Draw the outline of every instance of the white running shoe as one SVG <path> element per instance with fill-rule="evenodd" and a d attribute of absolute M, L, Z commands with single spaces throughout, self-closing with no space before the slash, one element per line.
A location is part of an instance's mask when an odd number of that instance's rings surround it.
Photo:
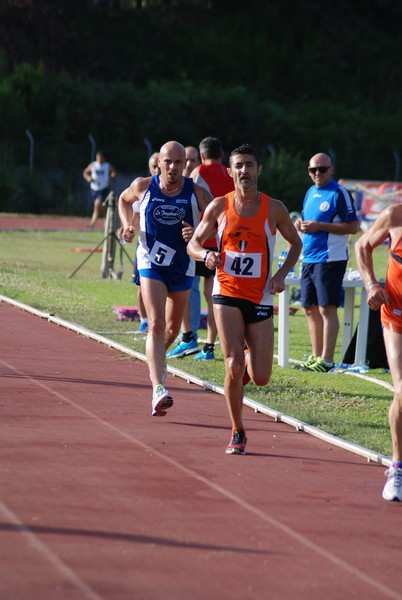
<path fill-rule="evenodd" d="M 391 467 L 385 471 L 385 474 L 388 478 L 383 490 L 382 495 L 383 499 L 390 501 L 402 501 L 402 468 L 397 468 Z"/>
<path fill-rule="evenodd" d="M 174 402 L 172 397 L 165 387 L 163 385 L 159 384 L 156 389 L 152 399 L 152 416 L 165 416 L 167 409 L 171 407 Z"/>

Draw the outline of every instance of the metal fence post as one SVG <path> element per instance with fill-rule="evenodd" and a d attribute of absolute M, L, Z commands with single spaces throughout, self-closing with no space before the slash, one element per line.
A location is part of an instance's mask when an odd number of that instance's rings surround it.
<path fill-rule="evenodd" d="M 31 133 L 27 128 L 26 130 L 26 134 L 28 138 L 30 143 L 29 160 L 29 172 L 31 176 L 32 174 L 33 169 L 34 151 L 34 139 Z"/>

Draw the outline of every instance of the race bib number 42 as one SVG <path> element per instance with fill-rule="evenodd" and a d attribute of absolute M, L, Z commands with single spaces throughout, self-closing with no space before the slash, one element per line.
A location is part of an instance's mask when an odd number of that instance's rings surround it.
<path fill-rule="evenodd" d="M 150 261 L 159 266 L 169 266 L 171 263 L 176 252 L 176 251 L 165 244 L 156 240 L 152 248 L 149 253 Z"/>
<path fill-rule="evenodd" d="M 236 277 L 249 278 L 257 278 L 261 276 L 261 253 L 248 253 L 227 251 L 225 255 L 224 271 L 229 275 Z"/>

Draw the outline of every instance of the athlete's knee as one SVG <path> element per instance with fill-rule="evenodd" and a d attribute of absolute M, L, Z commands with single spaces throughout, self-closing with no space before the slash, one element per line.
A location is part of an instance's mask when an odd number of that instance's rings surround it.
<path fill-rule="evenodd" d="M 177 334 L 176 334 L 171 331 L 166 331 L 165 334 L 165 342 L 166 348 L 169 348 L 177 338 Z"/>
<path fill-rule="evenodd" d="M 270 380 L 270 375 L 266 374 L 261 374 L 257 376 L 253 374 L 252 379 L 255 385 L 260 387 L 268 385 Z"/>
<path fill-rule="evenodd" d="M 152 317 L 148 317 L 148 332 L 153 335 L 164 335 L 165 333 L 165 321 L 163 317 L 160 317 L 154 316 Z"/>
<path fill-rule="evenodd" d="M 176 327 L 174 327 L 170 324 L 166 324 L 165 335 L 166 348 L 167 347 L 169 347 L 176 339 L 180 332 L 180 326 Z"/>
<path fill-rule="evenodd" d="M 402 412 L 402 387 L 400 386 L 394 388 L 394 396 L 393 401 L 396 407 L 399 411 L 401 414 Z"/>
<path fill-rule="evenodd" d="M 227 357 L 225 363 L 226 361 L 226 369 L 227 373 L 231 379 L 235 380 L 239 379 L 243 377 L 244 373 L 245 366 L 244 355 L 238 356 L 234 354 Z"/>
<path fill-rule="evenodd" d="M 269 364 L 268 360 L 266 364 L 261 364 L 255 367 L 252 363 L 248 366 L 248 372 L 253 382 L 257 386 L 264 386 L 268 384 L 270 380 L 272 371 L 272 365 Z"/>

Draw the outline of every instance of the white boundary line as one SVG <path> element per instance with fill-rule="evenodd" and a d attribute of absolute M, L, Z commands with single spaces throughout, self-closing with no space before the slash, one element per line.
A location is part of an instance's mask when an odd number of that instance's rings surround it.
<path fill-rule="evenodd" d="M 257 413 L 261 413 L 271 417 L 277 422 L 283 422 L 293 427 L 298 431 L 307 433 L 324 441 L 366 458 L 368 462 L 375 462 L 388 467 L 392 464 L 391 457 L 383 455 L 328 433 L 322 430 L 267 406 L 245 396 L 244 404 L 252 409 Z M 144 362 L 146 362 L 145 355 L 130 349 L 125 346 L 85 328 L 34 308 L 0 294 L 0 301 L 7 303 L 30 313 L 73 331 L 83 336 L 97 341 L 105 345 Z M 168 372 L 202 388 L 224 395 L 223 387 L 168 365 Z M 359 374 L 351 374 L 386 387 L 392 391 L 392 386 L 379 380 Z"/>

